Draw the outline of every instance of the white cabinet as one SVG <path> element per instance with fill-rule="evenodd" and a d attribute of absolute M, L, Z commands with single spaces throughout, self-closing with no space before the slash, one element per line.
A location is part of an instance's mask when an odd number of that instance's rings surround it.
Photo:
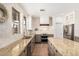
<path fill-rule="evenodd" d="M 75 20 L 75 12 L 74 11 L 69 13 L 68 12 L 65 16 L 64 23 L 64 25 L 73 24 L 74 24 Z"/>
<path fill-rule="evenodd" d="M 48 52 L 49 56 L 62 56 L 62 54 L 60 54 L 58 50 L 53 46 L 55 45 L 52 45 L 52 43 L 48 41 Z"/>
<path fill-rule="evenodd" d="M 75 39 L 77 42 L 77 37 L 79 37 L 79 10 L 75 10 L 71 12 L 66 14 L 64 18 L 64 25 L 67 25 L 74 24 L 74 33 Z"/>
<path fill-rule="evenodd" d="M 56 49 L 55 54 L 55 56 L 62 56 Z"/>
<path fill-rule="evenodd" d="M 54 47 L 55 46 L 51 46 L 53 45 L 49 42 L 48 43 L 48 52 L 49 56 L 55 56 Z"/>

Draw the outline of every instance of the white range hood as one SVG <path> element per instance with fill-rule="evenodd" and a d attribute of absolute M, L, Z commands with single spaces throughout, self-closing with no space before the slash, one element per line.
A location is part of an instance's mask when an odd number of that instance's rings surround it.
<path fill-rule="evenodd" d="M 49 24 L 49 16 L 47 15 L 41 15 L 40 18 L 40 24 Z"/>

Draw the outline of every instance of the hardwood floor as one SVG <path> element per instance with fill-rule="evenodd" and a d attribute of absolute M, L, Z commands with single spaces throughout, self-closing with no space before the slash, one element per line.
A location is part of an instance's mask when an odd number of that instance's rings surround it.
<path fill-rule="evenodd" d="M 36 42 L 35 47 L 33 51 L 32 56 L 48 56 L 48 44 L 46 43 L 37 43 Z"/>

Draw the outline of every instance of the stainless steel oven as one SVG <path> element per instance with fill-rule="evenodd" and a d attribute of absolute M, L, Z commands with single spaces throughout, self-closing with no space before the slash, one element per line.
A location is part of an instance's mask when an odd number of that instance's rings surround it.
<path fill-rule="evenodd" d="M 41 37 L 41 41 L 43 42 L 47 42 L 48 40 L 48 35 L 46 34 L 42 34 Z"/>

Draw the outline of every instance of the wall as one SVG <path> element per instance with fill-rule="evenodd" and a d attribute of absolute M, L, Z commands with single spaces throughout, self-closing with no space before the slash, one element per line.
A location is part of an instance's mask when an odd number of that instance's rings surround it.
<path fill-rule="evenodd" d="M 9 4 L 5 3 L 2 5 L 6 5 L 5 6 L 8 12 L 8 18 L 6 22 L 2 24 L 0 24 L 0 47 L 2 47 L 11 43 L 22 37 L 23 33 L 22 30 L 22 24 L 23 26 L 22 21 L 23 18 L 22 18 L 24 14 L 23 15 L 24 12 L 22 8 L 17 4 L 7 3 Z M 12 31 L 12 26 L 13 28 L 12 21 L 12 7 L 13 7 L 18 11 L 20 12 L 20 25 L 21 33 L 19 34 L 13 34 Z"/>
<path fill-rule="evenodd" d="M 40 17 L 32 17 L 32 27 L 33 29 L 41 27 L 40 26 Z"/>

